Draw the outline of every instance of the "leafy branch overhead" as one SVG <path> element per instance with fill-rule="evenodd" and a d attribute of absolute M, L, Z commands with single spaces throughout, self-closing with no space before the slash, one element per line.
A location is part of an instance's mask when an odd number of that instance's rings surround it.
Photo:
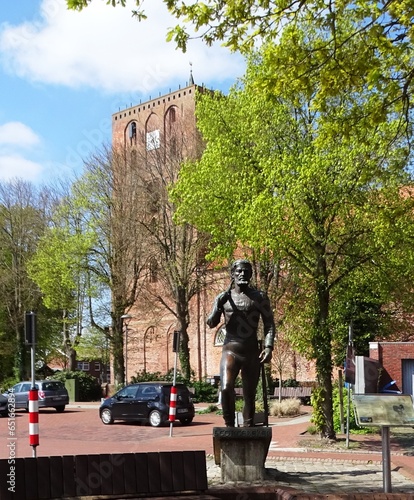
<path fill-rule="evenodd" d="M 192 38 L 201 38 L 208 46 L 218 40 L 232 50 L 248 54 L 255 45 L 270 42 L 277 43 L 283 50 L 277 51 L 268 75 L 268 85 L 273 87 L 276 92 L 293 85 L 299 85 L 302 89 L 307 88 L 310 80 L 318 80 L 317 99 L 322 107 L 327 97 L 353 89 L 367 88 L 385 95 L 379 107 L 377 119 L 381 119 L 381 108 L 399 103 L 400 110 L 408 120 L 410 107 L 410 97 L 413 91 L 414 62 L 413 57 L 413 19 L 412 4 L 411 0 L 383 1 L 363 0 L 359 2 L 320 0 L 316 1 L 302 0 L 249 1 L 245 0 L 212 0 L 204 2 L 194 1 L 163 0 L 171 14 L 179 20 L 179 24 L 169 30 L 167 39 L 176 43 L 177 47 L 185 51 Z M 133 15 L 140 20 L 146 19 L 145 6 L 143 0 L 136 0 Z M 66 0 L 70 9 L 81 10 L 89 5 L 92 0 Z M 126 0 L 107 0 L 107 5 L 127 7 Z M 313 27 L 304 31 L 304 26 Z"/>

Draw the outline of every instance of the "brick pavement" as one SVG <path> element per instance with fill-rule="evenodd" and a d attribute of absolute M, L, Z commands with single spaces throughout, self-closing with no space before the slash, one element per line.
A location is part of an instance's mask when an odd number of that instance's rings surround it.
<path fill-rule="evenodd" d="M 118 423 L 111 426 L 103 425 L 98 416 L 97 405 L 73 404 L 61 415 L 51 409 L 41 410 L 39 415 L 40 429 L 40 443 L 36 456 L 106 453 L 205 449 L 208 457 L 208 476 L 211 487 L 222 492 L 229 488 L 243 490 L 249 500 L 253 500 L 254 494 L 246 491 L 247 485 L 220 485 L 220 470 L 213 462 L 212 427 L 223 426 L 222 417 L 212 414 L 198 414 L 191 426 L 182 426 L 178 423 L 174 424 L 172 437 L 169 436 L 170 427 L 154 428 L 144 425 L 128 423 Z M 310 494 L 380 494 L 382 490 L 381 436 L 351 436 L 351 441 L 360 440 L 360 448 L 340 451 L 325 449 L 319 451 L 303 446 L 309 424 L 308 417 L 294 419 L 269 419 L 273 436 L 266 463 L 269 479 L 263 487 L 270 488 L 274 492 L 276 487 L 287 492 L 301 491 Z M 393 499 L 397 494 L 404 495 L 397 497 L 414 499 L 414 450 L 400 450 L 393 442 L 391 448 Z M 32 450 L 28 443 L 28 413 L 16 411 L 16 456 L 32 456 Z M 0 419 L 0 458 L 7 458 L 7 419 Z M 260 491 L 259 485 L 255 485 L 255 492 Z"/>

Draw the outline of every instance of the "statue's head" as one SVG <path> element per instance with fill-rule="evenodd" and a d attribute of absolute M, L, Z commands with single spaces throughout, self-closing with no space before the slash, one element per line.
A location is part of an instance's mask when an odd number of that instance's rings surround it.
<path fill-rule="evenodd" d="M 231 276 L 235 283 L 241 285 L 245 285 L 249 283 L 253 273 L 252 265 L 249 260 L 243 259 L 238 259 L 232 263 L 231 268 Z"/>

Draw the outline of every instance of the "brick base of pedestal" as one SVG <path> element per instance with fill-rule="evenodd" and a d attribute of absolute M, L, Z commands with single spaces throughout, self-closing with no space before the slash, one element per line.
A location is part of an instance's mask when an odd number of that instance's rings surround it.
<path fill-rule="evenodd" d="M 265 463 L 272 436 L 272 430 L 268 427 L 255 427 L 239 428 L 215 427 L 213 430 L 213 445 L 214 449 L 215 463 L 221 467 L 221 479 L 223 482 L 234 481 L 242 481 L 251 482 L 265 479 Z"/>

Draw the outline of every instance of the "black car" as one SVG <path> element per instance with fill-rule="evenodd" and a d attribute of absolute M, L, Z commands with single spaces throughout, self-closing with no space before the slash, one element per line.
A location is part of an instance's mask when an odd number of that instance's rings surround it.
<path fill-rule="evenodd" d="M 113 396 L 105 400 L 100 407 L 99 414 L 101 419 L 104 424 L 111 424 L 116 420 L 124 420 L 148 422 L 154 427 L 158 427 L 169 420 L 169 405 L 172 382 L 143 382 L 129 385 L 119 391 Z M 176 384 L 177 394 L 175 420 L 179 420 L 184 425 L 189 425 L 193 420 L 195 411 L 190 392 L 184 384 Z"/>
<path fill-rule="evenodd" d="M 8 398 L 6 395 L 0 394 L 0 416 L 8 416 Z"/>
<path fill-rule="evenodd" d="M 62 412 L 65 410 L 65 406 L 69 403 L 69 397 L 68 392 L 63 382 L 55 380 L 45 380 L 41 381 L 36 381 L 35 386 L 38 390 L 38 408 L 54 407 L 58 412 Z M 14 393 L 15 405 L 16 409 L 22 408 L 28 410 L 29 408 L 29 392 L 32 386 L 32 382 L 25 381 L 17 384 L 11 389 L 9 389 L 8 393 Z"/>

